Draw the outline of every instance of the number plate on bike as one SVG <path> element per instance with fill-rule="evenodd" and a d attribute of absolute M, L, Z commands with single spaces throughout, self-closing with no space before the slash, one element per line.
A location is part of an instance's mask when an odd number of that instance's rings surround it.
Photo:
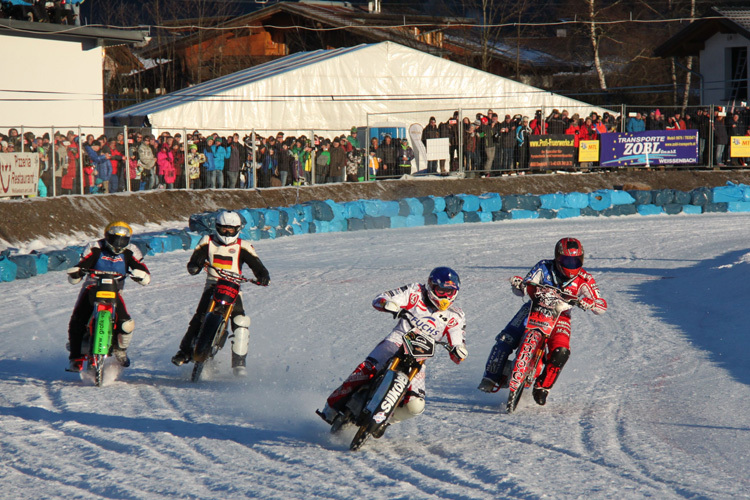
<path fill-rule="evenodd" d="M 406 347 L 408 353 L 415 357 L 422 358 L 430 357 L 434 356 L 435 343 L 432 337 L 424 335 L 415 329 L 409 331 L 403 336 L 404 344 Z"/>
<path fill-rule="evenodd" d="M 114 299 L 116 296 L 116 292 L 108 291 L 97 291 L 96 294 L 96 298 Z"/>

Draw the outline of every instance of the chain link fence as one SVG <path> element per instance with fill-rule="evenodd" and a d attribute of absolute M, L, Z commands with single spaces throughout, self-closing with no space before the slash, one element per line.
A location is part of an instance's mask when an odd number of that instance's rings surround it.
<path fill-rule="evenodd" d="M 716 106 L 622 106 L 602 113 L 600 108 L 550 109 L 542 106 L 510 109 L 445 109 L 368 115 L 367 124 L 354 124 L 346 130 L 317 130 L 298 127 L 285 130 L 197 130 L 188 126 L 179 129 L 161 130 L 148 128 L 63 126 L 37 127 L 18 125 L 0 126 L 1 153 L 36 152 L 40 157 L 40 192 L 49 196 L 127 192 L 155 189 L 244 189 L 321 184 L 331 182 L 367 182 L 405 176 L 443 176 L 476 177 L 623 168 L 738 168 L 746 165 L 750 119 L 748 107 L 727 109 Z M 638 159 L 614 164 L 601 156 L 604 145 L 630 142 L 625 134 L 664 136 L 664 132 L 676 138 L 675 144 L 697 150 L 697 160 L 658 163 L 658 156 L 665 150 L 657 145 L 651 155 L 633 154 Z M 637 153 L 644 149 L 637 142 L 623 151 Z"/>

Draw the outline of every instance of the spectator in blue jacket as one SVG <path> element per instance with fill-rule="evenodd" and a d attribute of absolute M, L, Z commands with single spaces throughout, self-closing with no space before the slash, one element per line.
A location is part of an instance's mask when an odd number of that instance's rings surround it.
<path fill-rule="evenodd" d="M 643 116 L 640 112 L 636 112 L 635 116 L 630 117 L 628 121 L 626 131 L 632 133 L 642 132 L 646 130 L 646 125 L 645 120 Z"/>
<path fill-rule="evenodd" d="M 216 178 L 215 173 L 214 150 L 214 140 L 211 138 L 207 138 L 204 154 L 206 159 L 203 164 L 205 177 L 203 185 L 207 188 L 215 188 L 215 181 Z"/>
<path fill-rule="evenodd" d="M 100 190 L 100 192 L 107 193 L 109 192 L 109 180 L 112 175 L 112 167 L 110 161 L 110 153 L 100 153 L 101 143 L 96 139 L 91 145 L 84 143 L 85 152 L 89 157 L 94 166 L 95 170 L 94 176 L 103 180 Z"/>
<path fill-rule="evenodd" d="M 219 142 L 218 137 L 211 148 L 213 153 L 214 175 L 214 187 L 222 189 L 224 185 L 223 171 L 224 169 L 225 160 L 230 157 L 230 152 L 225 141 Z"/>

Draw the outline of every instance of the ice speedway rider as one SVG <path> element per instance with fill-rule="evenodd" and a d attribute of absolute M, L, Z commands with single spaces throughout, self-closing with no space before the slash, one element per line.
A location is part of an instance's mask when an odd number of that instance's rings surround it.
<path fill-rule="evenodd" d="M 329 397 L 323 410 L 318 413 L 329 425 L 343 409 L 349 398 L 357 389 L 370 380 L 381 370 L 402 345 L 402 336 L 411 328 L 404 309 L 412 314 L 413 322 L 418 325 L 423 334 L 431 335 L 436 341 L 446 337 L 451 347 L 450 357 L 457 364 L 467 357 L 468 353 L 465 343 L 465 316 L 463 310 L 453 304 L 460 288 L 460 279 L 455 271 L 447 267 L 437 267 L 431 271 L 426 285 L 414 283 L 380 294 L 373 301 L 373 307 L 380 311 L 389 312 L 385 306 L 389 301 L 398 306 L 399 311 L 393 314 L 399 321 L 388 336 L 377 345 L 367 357 Z M 423 368 L 412 381 L 406 396 L 393 415 L 393 421 L 397 422 L 422 414 L 425 404 L 425 369 Z"/>
<path fill-rule="evenodd" d="M 213 267 L 237 273 L 241 272 L 242 263 L 247 265 L 253 272 L 259 285 L 267 287 L 270 281 L 269 273 L 259 258 L 254 248 L 250 243 L 239 238 L 239 233 L 245 223 L 240 215 L 233 211 L 222 211 L 216 218 L 214 234 L 204 236 L 195 248 L 187 266 L 188 272 L 192 275 L 198 274 L 207 262 Z M 191 352 L 193 342 L 200 329 L 201 323 L 211 301 L 218 276 L 214 269 L 208 267 L 205 287 L 197 308 L 190 322 L 177 352 L 171 359 L 174 364 L 179 366 L 192 360 Z M 232 342 L 232 367 L 235 375 L 243 377 L 246 373 L 246 357 L 248 352 L 250 319 L 244 312 L 241 291 L 232 310 L 232 331 L 234 336 Z"/>
<path fill-rule="evenodd" d="M 67 270 L 68 280 L 71 284 L 78 284 L 84 276 L 83 270 L 93 270 L 115 272 L 125 276 L 129 270 L 134 280 L 144 286 L 150 282 L 150 272 L 144 263 L 142 254 L 138 247 L 130 244 L 132 229 L 126 222 L 118 221 L 106 225 L 103 238 L 87 245 L 82 253 L 82 257 L 76 266 Z M 82 287 L 69 322 L 68 334 L 69 342 L 69 366 L 66 371 L 78 372 L 82 371 L 84 360 L 80 346 L 93 310 L 96 278 L 88 275 Z M 127 310 L 121 295 L 118 291 L 115 312 L 115 338 L 113 343 L 112 354 L 123 367 L 128 367 L 130 363 L 127 352 L 134 328 L 134 323 Z M 125 279 L 118 281 L 119 292 L 124 288 Z"/>
<path fill-rule="evenodd" d="M 515 295 L 523 297 L 525 292 L 533 295 L 537 290 L 532 286 L 526 287 L 522 283 L 529 282 L 554 286 L 570 294 L 578 297 L 578 306 L 584 310 L 590 310 L 598 315 L 607 311 L 607 303 L 601 296 L 595 280 L 583 267 L 584 257 L 584 250 L 580 240 L 568 237 L 559 240 L 555 245 L 554 260 L 540 260 L 523 278 L 515 276 L 510 279 L 512 290 Z M 487 360 L 484 375 L 477 389 L 487 392 L 495 392 L 501 388 L 508 387 L 508 379 L 514 364 L 507 362 L 510 354 L 520 345 L 525 329 L 525 322 L 531 306 L 530 300 L 524 304 L 499 334 Z M 547 352 L 544 362 L 545 366 L 541 375 L 537 378 L 533 392 L 534 399 L 540 405 L 546 404 L 547 397 L 570 354 L 571 316 L 569 308 L 562 313 L 547 343 Z"/>

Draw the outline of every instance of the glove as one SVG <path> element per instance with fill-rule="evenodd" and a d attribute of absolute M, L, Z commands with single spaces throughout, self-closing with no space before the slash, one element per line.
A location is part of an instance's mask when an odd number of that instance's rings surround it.
<path fill-rule="evenodd" d="M 72 267 L 67 270 L 67 278 L 70 284 L 78 284 L 81 280 L 83 275 L 79 267 Z"/>
<path fill-rule="evenodd" d="M 398 319 L 403 318 L 406 314 L 406 310 L 401 308 L 397 303 L 383 299 L 383 303 L 381 305 L 382 309 L 386 312 L 393 314 L 394 319 Z"/>
<path fill-rule="evenodd" d="M 190 263 L 188 263 L 187 268 L 189 274 L 192 275 L 196 275 L 201 272 L 202 267 L 198 265 Z"/>
<path fill-rule="evenodd" d="M 523 277 L 515 276 L 509 279 L 512 288 L 512 292 L 517 296 L 522 297 L 524 296 L 524 292 Z"/>
<path fill-rule="evenodd" d="M 151 280 L 150 274 L 143 270 L 138 269 L 134 269 L 131 274 L 132 274 L 132 279 L 143 286 L 148 285 Z"/>
<path fill-rule="evenodd" d="M 258 277 L 256 281 L 258 285 L 263 286 L 268 286 L 270 282 L 270 276 L 266 275 L 263 276 L 259 277 Z"/>
<path fill-rule="evenodd" d="M 579 308 L 585 311 L 588 311 L 592 309 L 596 305 L 596 301 L 593 299 L 584 297 L 584 298 L 579 299 L 578 303 L 577 304 Z"/>
<path fill-rule="evenodd" d="M 462 361 L 468 357 L 468 351 L 464 343 L 460 345 L 453 346 L 449 352 L 451 360 L 458 364 Z"/>

